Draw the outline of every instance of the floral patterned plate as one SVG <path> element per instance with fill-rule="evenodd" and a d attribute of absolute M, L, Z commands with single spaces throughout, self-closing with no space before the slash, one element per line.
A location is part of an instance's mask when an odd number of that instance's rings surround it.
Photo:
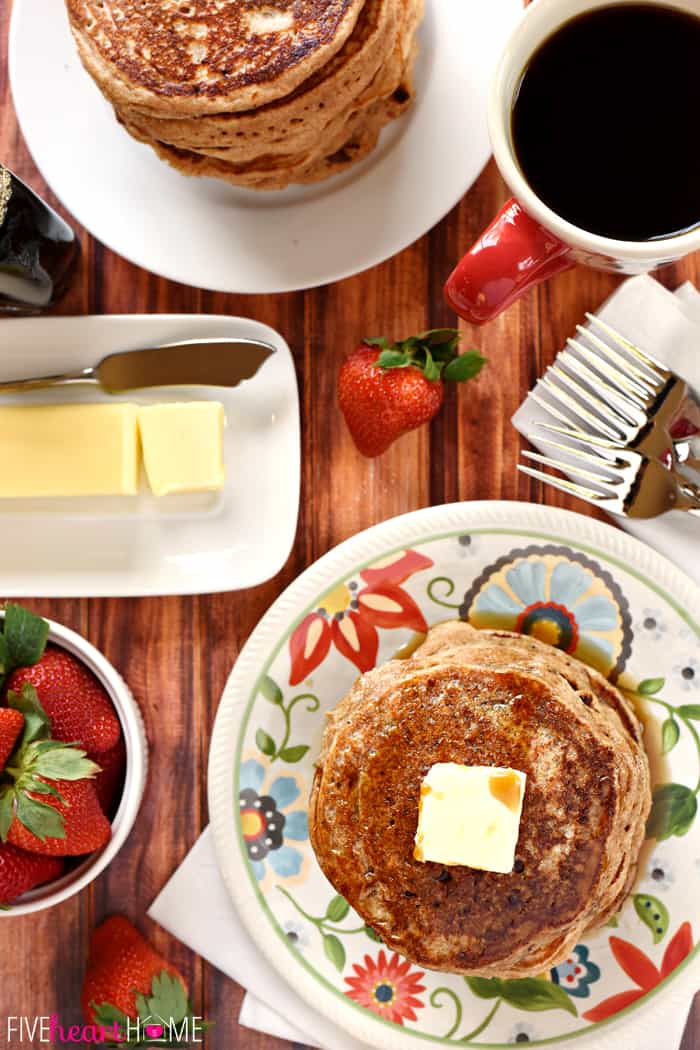
<path fill-rule="evenodd" d="M 693 965 L 700 933 L 700 821 L 695 820 L 700 790 L 700 593 L 678 569 L 623 532 L 568 512 L 514 503 L 473 503 L 426 509 L 383 523 L 342 544 L 305 572 L 276 602 L 251 636 L 226 686 L 215 728 L 210 764 L 210 809 L 220 867 L 242 919 L 265 957 L 312 1007 L 365 1043 L 381 1047 L 466 1045 L 491 1048 L 523 1043 L 542 1045 L 571 1041 L 576 1047 L 668 1047 L 665 1017 L 685 1018 L 699 970 Z M 636 696 L 653 767 L 654 799 L 638 883 L 618 916 L 575 948 L 567 960 L 549 972 L 524 980 L 472 979 L 421 970 L 385 948 L 323 877 L 308 841 L 307 802 L 326 712 L 346 693 L 356 676 L 408 648 L 429 625 L 458 616 L 478 627 L 501 627 L 530 634 L 588 661 Z"/>

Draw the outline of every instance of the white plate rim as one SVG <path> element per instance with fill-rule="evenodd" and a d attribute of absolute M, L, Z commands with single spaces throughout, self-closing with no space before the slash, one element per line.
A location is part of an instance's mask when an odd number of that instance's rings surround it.
<path fill-rule="evenodd" d="M 426 1034 L 399 1027 L 325 990 L 324 983 L 295 955 L 298 966 L 285 966 L 287 957 L 279 952 L 280 940 L 270 922 L 256 923 L 260 904 L 253 888 L 237 836 L 231 832 L 236 788 L 231 756 L 235 754 L 234 771 L 239 760 L 239 733 L 253 687 L 269 652 L 268 645 L 288 625 L 295 610 L 304 609 L 326 583 L 354 566 L 389 550 L 454 531 L 470 532 L 482 527 L 549 540 L 569 540 L 580 550 L 618 560 L 622 568 L 663 590 L 664 596 L 688 623 L 700 623 L 700 589 L 670 561 L 624 531 L 571 511 L 514 501 L 475 501 L 424 508 L 381 522 L 344 541 L 312 564 L 283 592 L 260 621 L 242 649 L 224 688 L 213 729 L 208 770 L 208 805 L 219 870 L 242 923 L 265 959 L 309 1006 L 368 1045 L 387 1050 L 406 1050 L 407 1043 L 443 1049 L 447 1044 Z M 677 968 L 670 984 L 648 993 L 643 1003 L 595 1025 L 593 1031 L 584 1030 L 562 1037 L 537 1041 L 535 1047 L 569 1042 L 579 1050 L 618 1050 L 621 1028 L 629 1036 L 636 1027 L 639 1036 L 647 1030 L 651 1009 L 659 1010 L 659 996 L 664 1009 L 687 1011 L 695 991 L 700 964 L 700 940 L 689 957 Z M 468 1043 L 463 1045 L 495 1050 L 502 1044 Z"/>

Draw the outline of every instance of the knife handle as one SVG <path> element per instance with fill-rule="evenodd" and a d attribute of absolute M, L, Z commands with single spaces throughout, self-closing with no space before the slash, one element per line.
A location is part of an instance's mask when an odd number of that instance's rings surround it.
<path fill-rule="evenodd" d="M 46 376 L 14 381 L 0 382 L 0 394 L 15 394 L 33 390 L 57 386 L 71 385 L 81 383 L 97 384 L 98 382 L 93 368 L 87 368 L 75 372 L 61 375 Z"/>

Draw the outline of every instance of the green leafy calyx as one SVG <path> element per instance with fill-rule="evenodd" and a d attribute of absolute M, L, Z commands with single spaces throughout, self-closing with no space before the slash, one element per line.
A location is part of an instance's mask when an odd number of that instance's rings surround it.
<path fill-rule="evenodd" d="M 74 781 L 93 777 L 100 769 L 80 747 L 50 739 L 51 723 L 38 698 L 35 688 L 30 683 L 25 683 L 20 694 L 10 691 L 7 698 L 8 705 L 24 715 L 23 731 L 0 777 L 0 840 L 5 841 L 14 817 L 42 842 L 47 838 L 65 838 L 63 815 L 54 807 L 32 796 L 39 795 L 50 796 L 65 804 L 65 799 L 55 785 L 55 781 Z"/>
<path fill-rule="evenodd" d="M 401 368 L 412 367 L 418 368 L 429 381 L 463 382 L 475 377 L 485 363 L 485 359 L 475 349 L 459 355 L 458 344 L 461 337 L 459 330 L 446 328 L 430 330 L 397 342 L 391 343 L 383 337 L 366 339 L 364 344 L 381 349 L 375 366 L 384 371 Z"/>
<path fill-rule="evenodd" d="M 15 668 L 31 666 L 37 663 L 43 655 L 48 637 L 49 625 L 47 621 L 15 603 L 8 603 L 5 607 L 5 614 L 0 635 L 0 686 Z"/>

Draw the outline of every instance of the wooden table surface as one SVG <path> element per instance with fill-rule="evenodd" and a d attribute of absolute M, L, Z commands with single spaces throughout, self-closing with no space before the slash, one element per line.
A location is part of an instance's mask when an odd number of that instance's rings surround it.
<path fill-rule="evenodd" d="M 150 776 L 141 812 L 130 839 L 106 872 L 82 894 L 47 912 L 3 921 L 0 975 L 0 1046 L 5 1046 L 5 1015 L 59 1014 L 66 1023 L 77 1022 L 83 966 L 91 928 L 107 914 L 125 912 L 148 933 L 154 943 L 187 975 L 198 1012 L 217 1023 L 206 1043 L 213 1050 L 272 1050 L 290 1045 L 237 1026 L 242 990 L 144 917 L 147 908 L 207 824 L 206 769 L 211 727 L 226 678 L 249 633 L 280 591 L 317 558 L 350 535 L 392 516 L 426 506 L 462 500 L 517 499 L 587 510 L 586 506 L 556 495 L 515 472 L 521 441 L 508 420 L 587 308 L 594 310 L 619 282 L 614 276 L 579 268 L 555 278 L 482 329 L 465 326 L 463 347 L 477 346 L 490 361 L 478 382 L 447 394 L 445 407 L 433 425 L 405 437 L 375 462 L 360 457 L 348 436 L 334 398 L 335 375 L 344 354 L 368 334 L 402 335 L 455 322 L 442 300 L 441 287 L 453 264 L 508 195 L 492 161 L 462 202 L 433 230 L 398 256 L 359 276 L 314 291 L 272 296 L 235 296 L 201 291 L 161 279 L 126 262 L 81 230 L 83 262 L 71 290 L 56 312 L 63 314 L 181 312 L 247 315 L 280 330 L 292 347 L 298 375 L 302 425 L 302 486 L 298 529 L 292 554 L 281 572 L 268 583 L 246 591 L 219 595 L 133 599 L 34 599 L 32 608 L 80 632 L 102 650 L 128 681 L 143 711 L 150 743 Z M 0 0 L 0 159 L 62 211 L 33 165 L 14 117 L 7 78 L 6 48 L 10 1 Z M 689 278 L 700 285 L 700 253 L 657 275 L 670 288 Z M 700 1048 L 700 1005 L 697 1001 L 682 1050 Z"/>

